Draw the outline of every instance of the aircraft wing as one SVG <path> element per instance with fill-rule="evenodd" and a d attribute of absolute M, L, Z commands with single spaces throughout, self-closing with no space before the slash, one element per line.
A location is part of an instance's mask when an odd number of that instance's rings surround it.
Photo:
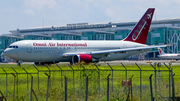
<path fill-rule="evenodd" d="M 133 51 L 142 51 L 149 50 L 153 48 L 166 47 L 169 45 L 155 45 L 157 46 L 152 45 L 154 46 L 150 46 L 138 47 L 131 48 L 117 49 L 110 50 L 96 51 L 88 52 L 74 53 L 66 53 L 62 54 L 64 57 L 69 56 L 71 56 L 79 54 L 90 54 L 92 57 L 99 58 L 110 55 L 110 54 L 115 53 L 127 53 Z"/>

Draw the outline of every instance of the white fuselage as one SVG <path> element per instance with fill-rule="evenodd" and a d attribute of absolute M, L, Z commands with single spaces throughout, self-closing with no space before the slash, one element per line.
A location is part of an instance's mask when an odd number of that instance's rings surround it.
<path fill-rule="evenodd" d="M 18 46 L 18 48 L 13 48 L 11 47 L 6 49 L 5 51 L 8 57 L 18 61 L 31 62 L 53 62 L 51 61 L 60 62 L 70 62 L 72 61 L 72 57 L 64 57 L 63 54 L 66 53 L 76 53 L 87 54 L 91 52 L 97 51 L 110 50 L 120 49 L 129 48 L 141 47 L 148 46 L 143 44 L 127 41 L 78 41 L 72 40 L 74 41 L 68 40 L 63 41 L 61 40 L 22 40 L 24 41 L 19 41 L 11 44 L 10 46 Z M 141 51 L 128 51 L 130 52 L 117 53 L 113 53 L 110 55 L 106 57 L 102 57 L 101 56 L 100 61 L 109 61 L 123 59 L 127 57 L 141 53 L 143 52 Z M 149 50 L 150 49 L 147 49 L 143 51 L 145 52 Z"/>
<path fill-rule="evenodd" d="M 162 55 L 158 55 L 158 57 L 166 59 L 180 59 L 180 54 L 160 54 Z"/>

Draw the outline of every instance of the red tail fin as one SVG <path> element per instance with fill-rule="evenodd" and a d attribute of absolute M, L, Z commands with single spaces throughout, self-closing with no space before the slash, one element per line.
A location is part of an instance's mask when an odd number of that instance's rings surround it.
<path fill-rule="evenodd" d="M 146 42 L 147 37 L 149 30 L 150 26 L 154 12 L 155 9 L 153 8 L 149 8 L 140 20 L 135 26 L 134 28 L 130 33 L 124 40 L 125 41 L 129 41 L 145 44 Z"/>
<path fill-rule="evenodd" d="M 165 54 L 164 51 L 160 48 L 158 48 L 159 54 L 160 55 Z"/>

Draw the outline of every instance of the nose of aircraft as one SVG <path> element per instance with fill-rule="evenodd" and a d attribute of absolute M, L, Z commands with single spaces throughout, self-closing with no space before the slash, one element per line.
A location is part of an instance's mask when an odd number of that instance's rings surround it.
<path fill-rule="evenodd" d="M 5 49 L 2 53 L 2 55 L 4 55 L 8 57 L 12 57 L 14 54 L 14 50 L 12 49 Z"/>

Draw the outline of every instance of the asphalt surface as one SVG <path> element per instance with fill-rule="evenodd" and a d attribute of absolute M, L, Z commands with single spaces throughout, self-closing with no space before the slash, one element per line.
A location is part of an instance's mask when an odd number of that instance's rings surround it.
<path fill-rule="evenodd" d="M 136 62 L 138 65 L 149 65 L 150 63 L 153 64 L 156 62 L 157 63 L 161 62 L 159 63 L 163 64 L 161 63 L 166 63 L 168 66 L 171 61 L 172 65 L 180 65 L 180 61 L 170 60 L 150 60 L 136 61 L 124 60 L 120 60 L 122 61 L 115 61 L 103 62 L 99 62 L 100 64 L 107 63 L 114 65 L 118 65 L 122 63 L 125 65 L 135 65 Z"/>

